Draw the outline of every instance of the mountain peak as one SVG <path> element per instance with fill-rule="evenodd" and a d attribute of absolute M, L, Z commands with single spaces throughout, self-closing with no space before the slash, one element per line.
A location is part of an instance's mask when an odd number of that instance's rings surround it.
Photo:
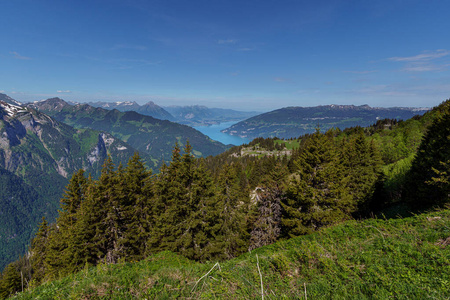
<path fill-rule="evenodd" d="M 152 101 L 148 101 L 150 102 L 145 103 L 143 106 L 158 106 Z"/>
<path fill-rule="evenodd" d="M 12 98 L 5 94 L 1 93 L 0 94 L 0 101 L 2 101 L 6 103 L 18 106 L 20 106 L 23 104 L 18 101 Z"/>
<path fill-rule="evenodd" d="M 31 108 L 32 107 L 39 110 L 56 111 L 60 111 L 65 107 L 69 106 L 71 105 L 64 100 L 60 98 L 56 97 L 53 98 L 46 99 L 44 100 L 36 101 L 31 104 Z"/>

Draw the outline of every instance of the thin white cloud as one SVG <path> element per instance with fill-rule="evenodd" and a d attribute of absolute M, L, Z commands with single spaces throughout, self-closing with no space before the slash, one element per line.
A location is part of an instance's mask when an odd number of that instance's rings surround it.
<path fill-rule="evenodd" d="M 57 90 L 57 93 L 70 93 L 73 91 L 67 90 Z"/>
<path fill-rule="evenodd" d="M 15 59 L 24 60 L 29 60 L 32 58 L 24 56 L 23 56 L 18 53 L 14 51 L 10 52 L 10 54 L 12 54 Z"/>
<path fill-rule="evenodd" d="M 217 43 L 220 44 L 236 44 L 237 42 L 237 40 L 235 39 L 220 39 L 222 40 L 218 40 Z"/>
<path fill-rule="evenodd" d="M 419 72 L 436 71 L 440 71 L 445 70 L 448 65 L 439 66 L 428 64 L 426 65 L 414 65 L 408 66 L 402 69 L 403 71 L 410 72 Z"/>
<path fill-rule="evenodd" d="M 447 69 L 449 65 L 448 62 L 444 62 L 440 59 L 449 55 L 450 55 L 450 50 L 441 49 L 434 51 L 428 51 L 424 53 L 413 56 L 403 57 L 391 57 L 386 60 L 396 62 L 402 62 L 406 65 L 400 70 L 406 72 L 422 72 L 439 71 L 443 71 Z"/>
<path fill-rule="evenodd" d="M 440 58 L 445 56 L 450 55 L 450 50 L 440 49 L 439 50 L 427 52 L 413 56 L 405 57 L 392 57 L 388 58 L 388 60 L 398 62 L 418 62 L 429 61 Z"/>

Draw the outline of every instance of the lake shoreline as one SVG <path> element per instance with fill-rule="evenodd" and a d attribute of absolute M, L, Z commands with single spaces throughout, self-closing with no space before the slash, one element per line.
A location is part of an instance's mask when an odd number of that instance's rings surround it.
<path fill-rule="evenodd" d="M 251 142 L 249 141 L 251 140 L 237 136 L 233 136 L 220 131 L 227 128 L 239 122 L 240 121 L 231 121 L 227 122 L 205 126 L 198 126 L 192 127 L 195 129 L 206 135 L 212 139 L 220 142 L 226 145 L 231 144 L 237 146 Z"/>

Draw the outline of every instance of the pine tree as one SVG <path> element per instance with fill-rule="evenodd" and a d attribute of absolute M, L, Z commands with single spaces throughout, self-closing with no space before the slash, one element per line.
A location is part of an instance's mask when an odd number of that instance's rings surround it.
<path fill-rule="evenodd" d="M 343 151 L 340 156 L 340 164 L 342 173 L 340 174 L 343 186 L 346 190 L 345 192 L 351 197 L 351 201 L 348 206 L 342 208 L 345 213 L 349 215 L 357 212 L 366 214 L 370 213 L 372 197 L 375 191 L 375 186 L 381 175 L 381 157 L 373 142 L 368 142 L 365 137 L 362 128 L 349 140 L 345 139 L 342 144 Z"/>
<path fill-rule="evenodd" d="M 75 252 L 74 262 L 80 267 L 86 264 L 90 264 L 94 265 L 101 261 L 108 263 L 113 263 L 117 262 L 119 258 L 118 240 L 120 237 L 122 228 L 121 217 L 120 195 L 117 191 L 117 182 L 120 175 L 114 171 L 114 165 L 110 156 L 105 161 L 98 181 L 93 181 L 87 187 L 85 201 L 83 201 L 77 214 L 77 222 L 74 229 L 73 238 L 77 245 Z"/>
<path fill-rule="evenodd" d="M 41 282 L 44 278 L 46 270 L 46 266 L 45 262 L 46 258 L 48 237 L 50 229 L 46 220 L 44 216 L 43 218 L 38 231 L 35 236 L 31 242 L 31 262 L 32 268 L 34 273 L 33 278 L 37 283 Z"/>
<path fill-rule="evenodd" d="M 149 241 L 150 249 L 147 254 L 163 250 L 170 250 L 177 251 L 174 245 L 176 238 L 180 233 L 175 231 L 178 225 L 183 219 L 185 215 L 185 205 L 181 199 L 185 193 L 180 176 L 181 168 L 180 170 L 181 160 L 180 149 L 177 143 L 172 152 L 172 156 L 170 164 L 166 165 L 165 162 L 161 167 L 155 185 L 155 202 L 153 208 L 153 218 L 155 221 L 155 226 L 152 227 Z"/>
<path fill-rule="evenodd" d="M 76 242 L 73 238 L 73 233 L 77 219 L 77 213 L 82 203 L 85 199 L 87 186 L 88 182 L 84 175 L 84 170 L 80 170 L 72 176 L 61 200 L 61 206 L 54 230 L 49 234 L 46 255 L 46 262 L 47 266 L 46 275 L 47 278 L 56 278 L 60 276 L 68 274 L 77 270 L 77 263 L 73 261 L 75 248 L 77 247 Z"/>
<path fill-rule="evenodd" d="M 193 168 L 191 170 L 192 174 L 192 178 L 188 186 L 188 210 L 184 226 L 185 230 L 179 240 L 181 242 L 179 249 L 180 253 L 190 258 L 202 261 L 211 259 L 213 256 L 208 249 L 214 235 L 216 227 L 214 225 L 218 220 L 212 217 L 210 213 L 213 208 L 214 198 L 214 186 L 211 175 L 206 169 L 205 165 L 203 160 L 191 161 L 192 157 L 183 159 L 183 163 L 192 164 Z"/>
<path fill-rule="evenodd" d="M 81 169 L 73 175 L 67 186 L 62 199 L 61 200 L 61 208 L 59 212 L 58 222 L 58 226 L 70 228 L 76 221 L 76 214 L 81 204 L 85 199 L 85 195 L 88 181 L 84 174 L 84 170 Z"/>
<path fill-rule="evenodd" d="M 120 242 L 124 247 L 125 256 L 127 260 L 137 260 L 142 259 L 147 251 L 147 241 L 150 237 L 150 227 L 154 222 L 152 217 L 153 185 L 152 173 L 146 169 L 145 165 L 137 151 L 129 161 L 125 170 L 124 179 L 125 183 L 124 187 L 125 201 L 124 216 L 126 220 L 126 229 L 123 238 Z"/>
<path fill-rule="evenodd" d="M 205 255 L 204 249 L 207 245 L 209 240 L 208 225 L 205 215 L 208 209 L 213 193 L 213 186 L 211 177 L 202 164 L 198 165 L 191 153 L 191 147 L 188 141 L 184 149 L 184 153 L 181 157 L 179 147 L 176 145 L 173 151 L 171 163 L 167 166 L 163 165 L 160 173 L 155 183 L 155 193 L 154 218 L 156 223 L 151 232 L 150 243 L 153 251 L 165 250 L 169 250 L 177 252 L 189 258 L 198 259 L 204 259 Z"/>
<path fill-rule="evenodd" d="M 449 168 L 450 146 L 450 100 L 447 100 L 435 109 L 435 119 L 429 127 L 420 145 L 416 156 L 413 161 L 411 169 L 407 177 L 408 183 L 405 188 L 405 200 L 415 207 L 420 208 L 429 207 L 435 205 L 441 205 L 450 202 L 448 178 L 450 172 Z"/>
<path fill-rule="evenodd" d="M 0 282 L 0 298 L 5 299 L 14 294 L 22 290 L 22 277 L 17 267 L 15 262 L 14 262 L 7 265 L 2 274 Z"/>
<path fill-rule="evenodd" d="M 349 198 L 346 194 L 340 183 L 339 172 L 339 167 L 336 150 L 332 138 L 332 131 L 322 135 L 318 128 L 315 133 L 309 137 L 296 162 L 297 168 L 299 170 L 290 183 L 287 190 L 287 196 L 282 203 L 283 211 L 282 224 L 284 237 L 292 237 L 308 233 L 323 226 L 334 223 L 349 217 L 343 209 L 349 204 Z"/>
<path fill-rule="evenodd" d="M 105 161 L 101 173 L 100 178 L 93 194 L 97 200 L 99 205 L 99 211 L 103 213 L 97 216 L 96 223 L 96 234 L 94 237 L 94 242 L 100 251 L 100 258 L 107 263 L 117 263 L 123 254 L 123 246 L 120 242 L 123 236 L 125 230 L 124 217 L 124 209 L 123 202 L 125 196 L 120 186 L 124 184 L 123 178 L 124 174 L 122 166 L 120 164 L 116 173 L 114 170 L 114 164 L 110 156 Z"/>
<path fill-rule="evenodd" d="M 211 256 L 222 259 L 229 259 L 238 255 L 246 251 L 249 235 L 247 229 L 248 226 L 246 214 L 249 207 L 249 196 L 248 189 L 242 190 L 241 179 L 238 173 L 239 166 L 225 164 L 222 168 L 216 183 L 216 195 L 214 200 L 214 204 L 210 209 L 211 222 L 213 222 L 214 241 L 211 244 L 208 250 Z"/>

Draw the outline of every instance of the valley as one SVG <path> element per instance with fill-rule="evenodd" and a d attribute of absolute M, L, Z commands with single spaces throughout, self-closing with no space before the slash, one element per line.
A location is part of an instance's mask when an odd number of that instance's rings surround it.
<path fill-rule="evenodd" d="M 154 141 L 150 135 L 170 133 L 164 140 L 173 138 L 177 141 L 196 129 L 132 112 L 123 112 L 78 104 L 72 105 L 57 97 L 22 106 L 4 97 L 10 103 L 1 102 L 2 157 L 1 182 L 4 191 L 0 199 L 9 215 L 0 214 L 0 237 L 6 241 L 1 249 L 6 267 L 0 279 L 0 292 L 5 293 L 5 284 L 15 282 L 12 276 L 19 270 L 38 286 L 37 293 L 50 282 L 82 271 L 83 261 L 94 270 L 100 266 L 120 266 L 123 261 L 133 263 L 166 255 L 181 255 L 185 259 L 203 262 L 215 260 L 231 264 L 247 252 L 263 254 L 264 249 L 278 249 L 265 258 L 274 262 L 265 272 L 291 272 L 297 265 L 282 254 L 277 245 L 293 243 L 300 235 L 307 239 L 317 233 L 331 231 L 341 223 L 356 219 L 370 219 L 374 214 L 390 218 L 398 216 L 407 217 L 430 208 L 446 205 L 448 141 L 442 138 L 448 135 L 450 110 L 448 100 L 424 114 L 406 120 L 382 119 L 367 127 L 356 126 L 342 129 L 333 127 L 325 131 L 319 129 L 292 139 L 258 137 L 246 143 L 224 147 L 215 154 L 206 156 L 196 148 L 206 144 L 174 143 L 170 155 L 156 156 L 150 152 L 137 151 L 138 144 L 133 142 L 133 132 L 139 136 L 134 141 Z M 433 245 L 446 245 L 447 237 L 444 227 Z M 14 257 L 28 247 L 31 255 L 9 263 Z M 382 285 L 370 293 L 386 294 L 393 290 Z M 374 279 L 358 273 L 353 286 L 361 280 L 369 281 Z M 289 295 L 287 290 L 273 288 L 273 293 Z M 151 170 L 159 159 L 164 160 L 156 172 Z M 311 281 L 310 293 L 314 295 L 318 290 Z M 442 295 L 434 283 L 429 283 L 430 288 Z M 42 216 L 39 229 L 35 237 L 36 225 Z M 399 257 L 399 251 L 394 249 L 391 255 Z M 420 270 L 415 276 L 429 276 Z M 65 293 L 79 293 L 64 287 Z M 369 292 L 360 288 L 359 296 Z M 438 218 L 447 218 L 444 210 Z M 202 139 L 212 140 L 197 132 Z M 25 242 L 32 238 L 31 247 Z M 380 251 L 378 246 L 369 251 Z M 224 145 L 214 141 L 211 145 Z M 202 289 L 197 295 L 207 292 Z M 246 293 L 255 293 L 250 288 Z M 345 288 L 340 293 L 349 293 Z"/>

